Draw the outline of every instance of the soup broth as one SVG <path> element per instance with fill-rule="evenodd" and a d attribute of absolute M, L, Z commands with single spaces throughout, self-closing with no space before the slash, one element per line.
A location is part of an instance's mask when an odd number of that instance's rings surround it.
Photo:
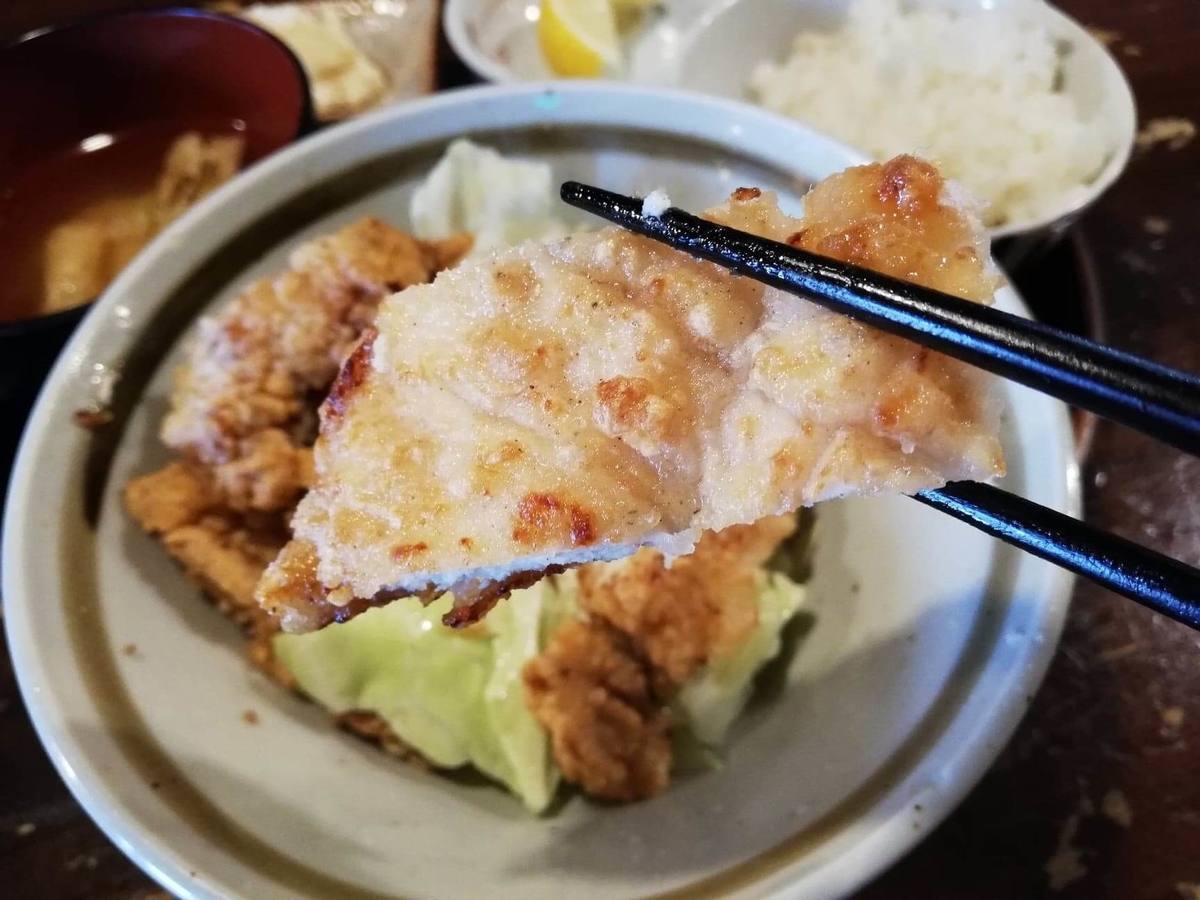
<path fill-rule="evenodd" d="M 196 119 L 149 124 L 118 133 L 94 135 L 11 176 L 0 191 L 0 269 L 6 274 L 0 298 L 0 321 L 12 321 L 64 310 L 94 300 L 129 261 L 168 222 L 209 191 L 233 175 L 242 163 L 244 124 L 239 121 Z"/>

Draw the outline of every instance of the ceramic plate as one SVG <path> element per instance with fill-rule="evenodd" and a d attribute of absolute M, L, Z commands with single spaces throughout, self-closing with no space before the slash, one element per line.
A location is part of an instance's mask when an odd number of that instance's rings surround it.
<path fill-rule="evenodd" d="M 370 212 L 404 225 L 409 193 L 450 139 L 462 135 L 553 164 L 558 178 L 577 178 L 635 193 L 663 186 L 682 206 L 708 206 L 744 183 L 778 190 L 793 207 L 806 185 L 856 160 L 849 151 L 784 120 L 720 100 L 616 86 L 475 88 L 388 110 L 324 132 L 258 165 L 176 223 L 128 268 L 82 325 L 51 375 L 26 433 L 3 531 L 5 619 L 20 685 L 39 734 L 67 784 L 103 829 L 148 873 L 183 898 L 394 897 L 615 898 L 680 894 L 821 898 L 842 896 L 880 871 L 929 832 L 978 779 L 1013 730 L 1053 653 L 1067 603 L 1070 578 L 905 498 L 832 503 L 821 508 L 808 633 L 739 723 L 721 769 L 680 779 L 662 797 L 622 808 L 569 798 L 551 815 L 532 819 L 515 799 L 480 781 L 419 772 L 336 730 L 319 710 L 268 683 L 244 662 L 239 634 L 122 513 L 120 487 L 168 458 L 156 437 L 181 339 L 198 314 L 231 298 L 249 280 L 282 268 L 289 247 Z M 1009 386 L 1004 438 L 1010 465 L 1005 487 L 1058 509 L 1077 512 L 1077 485 L 1066 409 L 1039 395 Z M 95 434 L 72 425 L 72 412 L 110 390 L 115 422 Z M 1000 303 L 1023 312 L 1021 300 L 1005 289 Z"/>

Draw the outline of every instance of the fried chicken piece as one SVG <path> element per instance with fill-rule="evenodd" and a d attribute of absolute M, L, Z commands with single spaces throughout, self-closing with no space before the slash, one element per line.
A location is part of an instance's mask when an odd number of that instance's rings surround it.
<path fill-rule="evenodd" d="M 591 796 L 624 801 L 646 798 L 662 792 L 668 784 L 671 759 L 668 715 L 657 705 L 645 665 L 624 634 L 600 622 L 571 621 L 558 628 L 544 652 L 525 665 L 523 676 L 529 708 L 550 734 L 554 758 L 566 779 L 579 785 Z"/>
<path fill-rule="evenodd" d="M 233 510 L 290 510 L 297 498 L 310 484 L 312 477 L 312 449 L 294 444 L 287 434 L 277 428 L 269 428 L 243 440 L 241 444 L 241 456 L 213 469 L 216 486 L 225 504 Z"/>
<path fill-rule="evenodd" d="M 599 619 L 627 634 L 653 666 L 658 695 L 667 697 L 702 666 L 741 645 L 759 624 L 756 574 L 783 541 L 795 531 L 795 516 L 776 516 L 751 525 L 736 525 L 719 532 L 705 532 L 693 553 L 675 560 L 669 568 L 661 552 L 646 548 L 619 562 L 591 564 L 578 569 L 579 606 L 594 619 Z"/>
<path fill-rule="evenodd" d="M 125 487 L 124 500 L 129 514 L 147 532 L 158 535 L 167 551 L 182 566 L 187 577 L 202 588 L 224 612 L 253 634 L 273 634 L 279 629 L 254 601 L 254 587 L 265 568 L 286 543 L 289 533 L 282 514 L 239 514 L 223 507 L 221 495 L 208 471 L 192 463 L 175 462 L 156 472 L 133 480 Z"/>
<path fill-rule="evenodd" d="M 288 631 L 303 632 L 404 594 L 431 596 L 450 589 L 461 604 L 547 568 L 624 557 L 645 545 L 682 557 L 703 534 L 844 495 L 913 492 L 953 480 L 985 479 L 1004 471 L 991 378 L 978 370 L 626 231 L 607 229 L 558 241 L 529 243 L 463 264 L 382 304 L 373 328 L 348 358 L 322 411 L 312 485 L 292 518 L 295 537 L 311 565 L 291 572 L 287 553 L 265 574 L 258 597 Z M 999 281 L 987 263 L 986 236 L 972 208 L 926 162 L 901 157 L 836 175 L 811 190 L 802 221 L 782 214 L 774 197 L 746 188 L 707 214 L 710 219 L 986 303 Z"/>
<path fill-rule="evenodd" d="M 220 502 L 212 486 L 211 480 L 202 468 L 175 461 L 159 471 L 132 480 L 125 487 L 124 498 L 127 511 L 141 528 L 151 534 L 163 534 L 194 522 Z"/>
<path fill-rule="evenodd" d="M 164 547 L 183 567 L 186 575 L 214 599 L 220 609 L 250 631 L 274 630 L 261 620 L 262 611 L 253 601 L 253 589 L 264 568 L 286 541 L 286 535 L 252 531 L 230 518 L 211 514 L 193 525 L 187 525 L 165 533 L 162 538 Z"/>
<path fill-rule="evenodd" d="M 162 440 L 187 458 L 211 468 L 221 494 L 233 509 L 289 510 L 307 483 L 309 466 L 303 444 L 304 419 L 314 394 L 324 394 L 337 372 L 340 361 L 372 319 L 379 302 L 386 294 L 429 280 L 469 248 L 469 237 L 433 243 L 421 242 L 379 220 L 368 217 L 329 236 L 318 238 L 294 250 L 286 273 L 251 284 L 220 313 L 200 321 L 185 364 L 178 370 L 170 411 L 162 426 Z"/>

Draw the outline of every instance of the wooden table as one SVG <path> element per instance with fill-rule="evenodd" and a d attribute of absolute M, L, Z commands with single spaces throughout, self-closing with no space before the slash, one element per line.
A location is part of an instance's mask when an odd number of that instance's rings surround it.
<path fill-rule="evenodd" d="M 913 853 L 861 894 L 862 900 L 1002 900 L 1056 896 L 1071 900 L 1200 900 L 1200 636 L 1085 584 L 1079 586 L 1059 653 L 1026 719 L 997 764 L 960 808 Z M 1104 295 L 1103 316 L 1110 343 L 1182 368 L 1200 372 L 1200 139 L 1175 150 L 1161 144 L 1138 152 L 1123 180 L 1086 216 L 1079 229 L 1093 254 Z M 0 666 L 0 896 L 54 900 L 133 900 L 164 897 L 90 822 L 61 784 L 31 730 L 5 655 Z M 1100 424 L 1085 472 L 1087 517 L 1098 525 L 1200 565 L 1200 462 L 1108 424 Z M 1064 0 L 1062 5 L 1083 22 L 1106 31 L 1133 84 L 1143 122 L 1167 116 L 1200 122 L 1200 2 L 1193 0 Z M 1022 285 L 1037 307 L 1048 310 L 1074 300 L 1053 266 Z M 0 18 L 16 22 L 15 3 Z"/>

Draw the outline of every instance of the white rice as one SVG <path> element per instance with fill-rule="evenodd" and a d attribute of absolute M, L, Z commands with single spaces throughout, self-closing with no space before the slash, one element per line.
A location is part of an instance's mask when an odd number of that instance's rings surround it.
<path fill-rule="evenodd" d="M 786 62 L 760 64 L 751 78 L 751 91 L 764 106 L 802 120 L 882 160 L 901 153 L 915 153 L 938 163 L 946 174 L 961 181 L 989 205 L 984 220 L 991 225 L 1036 218 L 1081 192 L 1106 161 L 1107 145 L 1099 122 L 1083 120 L 1073 100 L 1058 89 L 1061 62 L 1055 42 L 1045 29 L 998 10 L 962 15 L 931 7 L 910 8 L 897 0 L 854 0 L 844 25 L 836 32 L 801 32 Z"/>
<path fill-rule="evenodd" d="M 661 189 L 656 189 L 646 196 L 643 202 L 642 211 L 642 215 L 647 217 L 660 218 L 665 211 L 672 205 L 669 197 L 665 191 Z"/>

